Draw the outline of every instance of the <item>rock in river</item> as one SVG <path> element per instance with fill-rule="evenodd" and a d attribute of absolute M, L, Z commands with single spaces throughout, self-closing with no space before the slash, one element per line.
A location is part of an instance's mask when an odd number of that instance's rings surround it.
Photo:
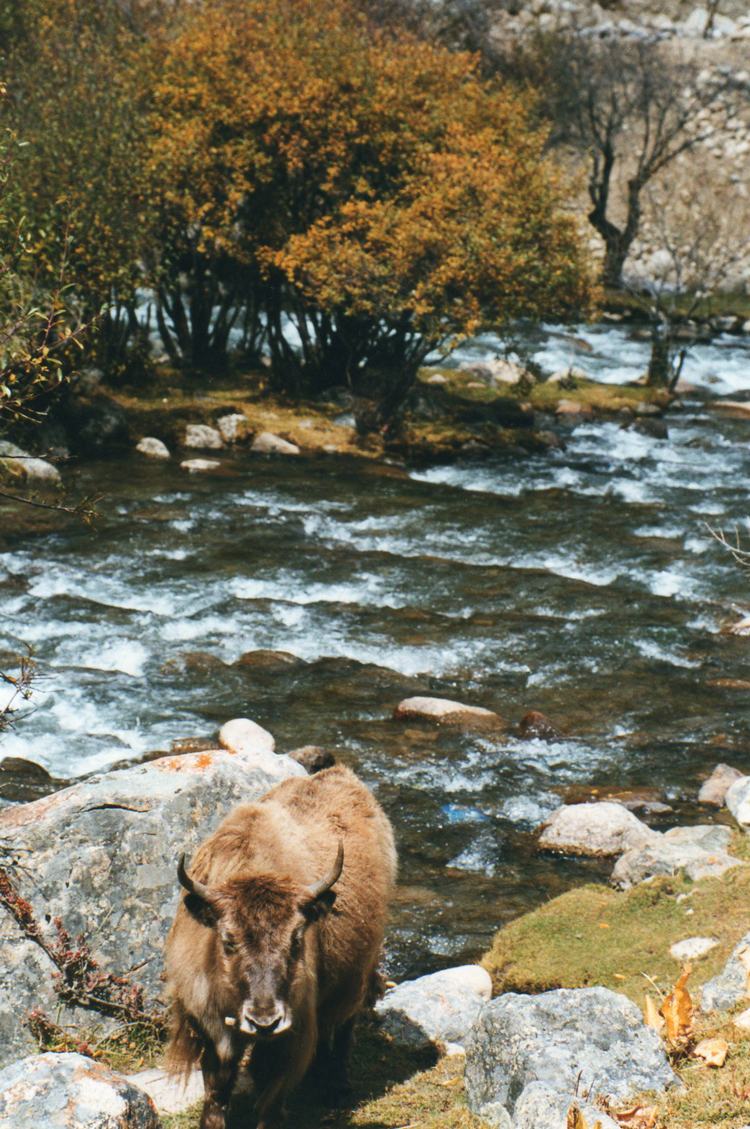
<path fill-rule="evenodd" d="M 726 805 L 740 826 L 744 829 L 750 828 L 750 776 L 742 776 L 729 786 L 725 799 Z"/>
<path fill-rule="evenodd" d="M 625 853 L 616 863 L 612 877 L 613 884 L 621 889 L 626 889 L 635 884 L 657 875 L 674 875 L 684 870 L 688 877 L 694 881 L 709 877 L 717 877 L 733 867 L 745 865 L 741 860 L 728 854 L 726 850 L 732 835 L 729 827 L 708 824 L 691 827 L 674 828 L 664 833 L 653 832 L 653 839 L 642 847 L 633 849 Z"/>
<path fill-rule="evenodd" d="M 466 1038 L 484 1003 L 490 999 L 492 984 L 490 975 L 479 966 L 469 965 L 452 968 L 401 983 L 386 993 L 385 997 L 376 1004 L 376 1014 L 383 1029 L 397 1044 L 414 1049 L 423 1049 L 433 1043 L 447 1043 L 460 1044 Z"/>
<path fill-rule="evenodd" d="M 539 840 L 539 846 L 544 849 L 569 854 L 596 856 L 615 856 L 633 848 L 646 846 L 653 841 L 657 834 L 619 803 L 603 801 L 599 802 L 562 806 L 554 812 L 545 826 Z"/>
<path fill-rule="evenodd" d="M 698 802 L 718 807 L 724 806 L 728 790 L 735 781 L 742 778 L 743 773 L 731 766 L 721 763 L 716 766 L 711 774 L 702 785 L 698 795 Z"/>
<path fill-rule="evenodd" d="M 503 1126 L 502 1111 L 511 1117 L 524 1100 L 524 1091 L 534 1082 L 541 1083 L 552 1093 L 566 1095 L 572 1104 L 574 1094 L 594 1092 L 614 1102 L 628 1102 L 641 1091 L 662 1091 L 678 1081 L 668 1062 L 660 1035 L 645 1025 L 639 1008 L 624 996 L 601 987 L 561 989 L 532 996 L 509 993 L 492 1000 L 482 1010 L 467 1041 L 466 1086 L 469 1108 Z"/>
<path fill-rule="evenodd" d="M 401 719 L 429 720 L 441 724 L 475 726 L 482 728 L 504 728 L 505 724 L 502 718 L 491 710 L 447 699 L 416 696 L 401 701 L 394 709 L 394 718 Z"/>
<path fill-rule="evenodd" d="M 250 719 L 244 718 L 235 718 L 225 723 L 219 733 L 219 741 L 222 746 L 235 752 L 242 753 L 261 751 L 273 752 L 275 748 L 275 739 L 271 733 Z"/>
<path fill-rule="evenodd" d="M 133 980 L 153 996 L 160 992 L 161 951 L 178 902 L 177 861 L 183 852 L 189 854 L 237 803 L 256 800 L 285 777 L 304 775 L 304 769 L 286 757 L 265 751 L 236 753 L 223 749 L 161 758 L 137 766 L 93 777 L 33 802 L 0 811 L 0 847 L 4 847 L 2 863 L 19 894 L 28 900 L 47 940 L 55 938 L 54 918 L 58 916 L 73 938 L 80 933 L 89 939 L 92 955 L 106 971 L 122 974 L 134 971 Z M 17 923 L 0 909 L 0 1064 L 38 1048 L 23 1020 L 36 1004 L 55 1015 L 57 1003 L 50 980 L 54 969 L 41 949 L 23 936 Z M 79 1029 L 99 1019 L 95 1014 L 62 1012 L 59 1023 L 74 1022 Z"/>
<path fill-rule="evenodd" d="M 150 1097 L 124 1078 L 92 1059 L 79 1054 L 67 1053 L 47 1053 L 29 1057 L 12 1063 L 0 1072 L 0 1129 L 160 1129 L 161 1123 Z"/>

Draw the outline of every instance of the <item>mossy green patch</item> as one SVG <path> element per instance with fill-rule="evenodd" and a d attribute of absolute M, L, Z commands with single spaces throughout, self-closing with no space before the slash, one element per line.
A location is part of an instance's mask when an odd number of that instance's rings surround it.
<path fill-rule="evenodd" d="M 750 929 L 750 867 L 730 871 L 722 878 L 692 883 L 686 878 L 660 878 L 622 893 L 593 884 L 572 890 L 504 927 L 496 936 L 492 948 L 482 962 L 492 976 L 495 994 L 511 991 L 536 992 L 562 987 L 599 985 L 624 993 L 642 1007 L 649 978 L 669 987 L 679 967 L 669 953 L 670 945 L 692 936 L 713 937 L 720 943 L 695 969 L 692 984 L 702 983 L 720 971 L 736 942 Z"/>

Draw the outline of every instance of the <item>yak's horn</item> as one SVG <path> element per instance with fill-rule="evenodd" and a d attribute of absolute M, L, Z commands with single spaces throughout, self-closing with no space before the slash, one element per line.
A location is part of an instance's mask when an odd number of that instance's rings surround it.
<path fill-rule="evenodd" d="M 339 840 L 336 860 L 330 872 L 322 879 L 310 887 L 310 893 L 313 898 L 317 898 L 329 890 L 339 878 L 342 872 L 344 857 L 344 851 L 343 842 Z"/>
<path fill-rule="evenodd" d="M 184 853 L 180 858 L 177 870 L 178 878 L 181 885 L 185 890 L 206 902 L 211 903 L 214 899 L 214 895 L 210 888 L 198 881 L 191 878 L 188 874 L 185 865 L 185 857 Z"/>

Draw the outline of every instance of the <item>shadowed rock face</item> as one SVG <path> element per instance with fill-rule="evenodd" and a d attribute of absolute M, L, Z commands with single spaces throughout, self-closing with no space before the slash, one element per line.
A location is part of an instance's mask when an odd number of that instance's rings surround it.
<path fill-rule="evenodd" d="M 98 776 L 35 801 L 0 812 L 0 841 L 14 863 L 5 863 L 14 886 L 31 905 L 38 922 L 54 937 L 54 918 L 59 916 L 71 936 L 85 935 L 93 956 L 105 970 L 123 974 L 136 969 L 133 979 L 152 997 L 159 995 L 162 947 L 173 919 L 179 894 L 175 868 L 181 853 L 190 853 L 237 803 L 257 800 L 285 777 L 304 774 L 303 767 L 268 750 L 238 753 L 222 749 L 161 758 L 138 766 Z M 0 1064 L 37 1048 L 23 1022 L 25 1014 L 36 1005 L 54 1011 L 50 961 L 36 945 L 24 938 L 12 917 L 0 910 Z M 79 1026 L 87 1026 L 100 1017 L 75 1012 Z M 61 1022 L 69 1022 L 75 1017 L 69 1013 Z"/>
<path fill-rule="evenodd" d="M 0 1126 L 21 1129 L 25 1126 L 37 1126 L 47 1129 L 160 1129 L 161 1123 L 149 1095 L 94 1060 L 78 1054 L 64 1053 L 49 1053 L 33 1056 L 13 1063 L 0 1072 Z"/>

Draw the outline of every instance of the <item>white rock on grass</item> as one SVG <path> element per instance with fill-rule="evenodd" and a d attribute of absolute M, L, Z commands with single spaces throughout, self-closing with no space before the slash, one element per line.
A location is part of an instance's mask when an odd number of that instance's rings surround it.
<path fill-rule="evenodd" d="M 726 793 L 725 802 L 729 810 L 739 825 L 744 829 L 750 828 L 750 776 L 742 776 L 731 785 Z"/>
<path fill-rule="evenodd" d="M 233 413 L 222 417 L 217 422 L 217 426 L 222 438 L 225 443 L 236 443 L 245 437 L 246 417 L 238 413 Z"/>
<path fill-rule="evenodd" d="M 223 440 L 220 432 L 214 428 L 203 424 L 191 424 L 187 426 L 184 439 L 184 446 L 197 449 L 221 449 L 224 445 Z"/>
<path fill-rule="evenodd" d="M 612 856 L 621 854 L 633 848 L 645 846 L 651 843 L 657 834 L 619 803 L 607 801 L 568 805 L 559 808 L 552 814 L 539 839 L 539 846 L 544 849 L 562 853 L 592 856 Z"/>
<path fill-rule="evenodd" d="M 395 719 L 425 719 L 440 723 L 462 722 L 495 725 L 504 725 L 502 719 L 494 712 L 485 708 L 466 704 L 452 700 L 422 696 L 415 696 L 401 701 L 395 708 L 393 715 Z"/>
<path fill-rule="evenodd" d="M 144 437 L 138 443 L 136 449 L 139 452 L 149 457 L 164 459 L 170 459 L 170 452 L 164 443 L 156 437 Z"/>
<path fill-rule="evenodd" d="M 447 385 L 448 381 L 444 375 L 439 373 L 435 373 L 428 378 L 426 382 L 431 385 Z"/>
<path fill-rule="evenodd" d="M 31 803 L 0 809 L 0 842 L 11 844 L 11 854 L 24 861 L 10 871 L 18 893 L 30 903 L 37 921 L 54 938 L 54 926 L 47 923 L 59 916 L 73 938 L 80 933 L 88 939 L 93 957 L 107 970 L 121 974 L 137 968 L 133 978 L 150 998 L 161 995 L 162 949 L 181 893 L 175 869 L 181 853 L 189 855 L 237 803 L 257 800 L 285 777 L 306 775 L 304 769 L 287 757 L 261 750 L 238 753 L 217 749 L 164 757 L 140 765 L 92 777 Z M 36 1005 L 56 1016 L 58 1001 L 53 989 L 51 962 L 37 945 L 23 937 L 13 918 L 2 912 L 0 922 L 0 1065 L 39 1048 L 24 1022 L 24 1015 Z M 64 1009 L 57 1021 L 80 1032 L 95 1021 L 106 1029 L 118 1021 Z"/>
<path fill-rule="evenodd" d="M 733 1019 L 733 1025 L 740 1030 L 745 1031 L 750 1031 L 750 1008 L 748 1008 Z"/>
<path fill-rule="evenodd" d="M 235 752 L 242 753 L 261 751 L 273 752 L 275 748 L 275 739 L 271 733 L 250 719 L 244 718 L 235 718 L 225 723 L 221 728 L 219 734 L 220 744 L 225 748 Z"/>
<path fill-rule="evenodd" d="M 467 1058 L 465 1080 L 469 1108 L 482 1116 L 491 1116 L 495 1125 L 502 1125 L 501 1110 L 512 1118 L 524 1090 L 533 1082 L 541 1083 L 547 1090 L 573 1098 L 576 1093 L 595 1092 L 615 1103 L 630 1102 L 636 1094 L 646 1091 L 662 1091 L 678 1082 L 667 1060 L 663 1043 L 657 1032 L 645 1025 L 639 1008 L 624 996 L 601 987 L 577 989 L 561 989 L 530 996 L 511 993 L 499 997 L 484 1006 L 466 1043 Z"/>
<path fill-rule="evenodd" d="M 10 476 L 23 481 L 34 482 L 46 482 L 54 485 L 60 481 L 60 474 L 56 467 L 48 461 L 28 455 L 25 451 L 14 444 L 6 441 L 0 441 L 0 471 L 4 465 Z"/>
<path fill-rule="evenodd" d="M 701 959 L 718 946 L 719 942 L 711 938 L 693 937 L 674 943 L 668 951 L 673 958 L 681 962 L 686 962 Z"/>
<path fill-rule="evenodd" d="M 698 794 L 698 802 L 718 807 L 724 806 L 729 788 L 744 775 L 737 769 L 722 763 L 716 766 L 711 774 L 704 782 Z"/>
<path fill-rule="evenodd" d="M 750 971 L 750 931 L 736 945 L 723 970 L 716 976 L 704 984 L 700 990 L 700 1000 L 702 1011 L 722 1011 L 731 1009 L 748 998 L 748 975 Z"/>
<path fill-rule="evenodd" d="M 300 451 L 299 447 L 269 432 L 261 432 L 254 440 L 250 449 L 256 453 L 271 454 L 294 455 L 299 455 Z"/>
<path fill-rule="evenodd" d="M 578 1109 L 591 1129 L 598 1123 L 602 1129 L 619 1129 L 618 1124 L 598 1108 L 581 1099 L 572 1097 L 570 1093 L 561 1094 L 538 1082 L 533 1082 L 526 1086 L 517 1101 L 512 1122 L 513 1129 L 567 1129 L 569 1124 L 568 1117 L 571 1108 Z"/>
<path fill-rule="evenodd" d="M 204 1087 L 201 1070 L 193 1070 L 186 1079 L 176 1077 L 163 1069 L 149 1069 L 125 1076 L 128 1081 L 149 1095 L 158 1113 L 176 1114 L 183 1111 L 202 1099 L 204 1095 Z"/>
<path fill-rule="evenodd" d="M 654 833 L 654 839 L 646 846 L 628 851 L 617 862 L 613 870 L 612 881 L 617 888 L 624 889 L 658 875 L 675 875 L 683 871 L 693 882 L 710 877 L 718 877 L 734 867 L 747 865 L 741 860 L 728 854 L 726 849 L 731 839 L 732 833 L 730 828 L 718 825 L 698 825 L 693 827 L 674 828 L 664 833 Z"/>
<path fill-rule="evenodd" d="M 161 1129 L 161 1122 L 149 1096 L 126 1079 L 87 1057 L 71 1053 L 47 1053 L 29 1057 L 12 1063 L 0 1072 L 0 1129 L 125 1129 Z"/>
<path fill-rule="evenodd" d="M 478 966 L 472 965 L 449 969 L 402 983 L 389 990 L 374 1008 L 382 1029 L 397 1044 L 414 1049 L 423 1049 L 432 1044 L 462 1044 L 483 1006 L 491 996 L 491 979 L 488 973 Z"/>
<path fill-rule="evenodd" d="M 186 470 L 190 473 L 213 472 L 220 470 L 222 465 L 219 461 L 200 458 L 196 458 L 182 461 L 180 465 L 181 469 Z"/>

